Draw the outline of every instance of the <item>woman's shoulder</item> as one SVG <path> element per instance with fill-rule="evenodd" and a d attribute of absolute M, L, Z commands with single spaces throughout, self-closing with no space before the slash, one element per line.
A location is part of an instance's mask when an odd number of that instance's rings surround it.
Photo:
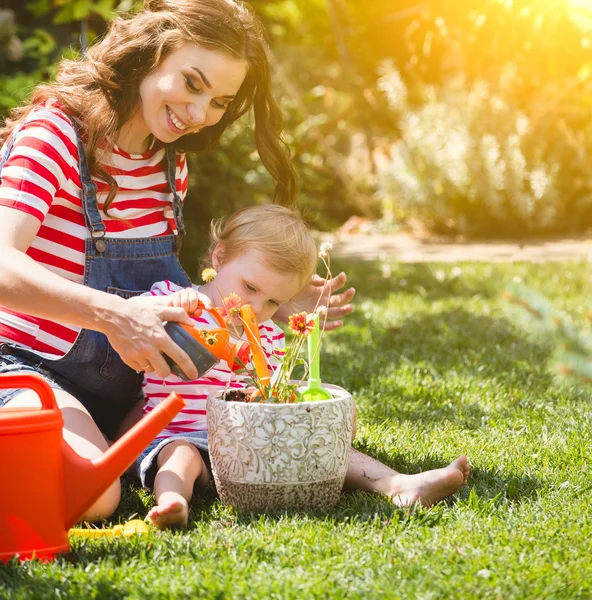
<path fill-rule="evenodd" d="M 13 170 L 14 181 L 35 181 L 37 185 L 42 185 L 41 180 L 46 179 L 51 187 L 46 189 L 52 198 L 55 191 L 68 179 L 73 179 L 78 166 L 78 151 L 75 131 L 68 117 L 55 106 L 40 105 L 33 108 L 11 133 L 0 151 L 3 157 L 11 149 L 5 165 Z M 47 207 L 52 203 L 48 200 Z"/>
<path fill-rule="evenodd" d="M 37 122 L 45 123 L 61 130 L 74 132 L 74 128 L 72 120 L 60 105 L 52 103 L 44 103 L 33 107 L 24 120 L 24 124 L 29 124 Z"/>
<path fill-rule="evenodd" d="M 62 143 L 66 144 L 71 151 L 75 150 L 77 136 L 72 121 L 68 115 L 58 106 L 45 104 L 36 107 L 26 116 L 17 133 L 26 133 L 28 135 L 34 135 L 43 138 L 58 138 Z"/>

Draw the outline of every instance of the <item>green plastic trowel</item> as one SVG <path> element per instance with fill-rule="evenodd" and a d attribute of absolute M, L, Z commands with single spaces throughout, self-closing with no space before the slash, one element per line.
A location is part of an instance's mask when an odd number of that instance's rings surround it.
<path fill-rule="evenodd" d="M 301 393 L 303 401 L 310 401 L 332 399 L 333 397 L 331 393 L 322 387 L 320 376 L 320 344 L 319 315 L 313 314 L 314 327 L 307 340 L 309 367 L 308 385 Z"/>

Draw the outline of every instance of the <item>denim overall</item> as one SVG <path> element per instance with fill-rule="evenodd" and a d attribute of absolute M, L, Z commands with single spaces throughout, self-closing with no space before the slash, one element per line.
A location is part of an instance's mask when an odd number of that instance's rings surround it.
<path fill-rule="evenodd" d="M 118 239 L 106 237 L 106 229 L 99 212 L 96 193 L 96 185 L 92 182 L 87 165 L 84 148 L 77 128 L 72 124 L 76 133 L 79 158 L 79 168 L 82 186 L 82 201 L 85 223 L 89 232 L 89 238 L 85 240 L 84 286 L 128 298 L 149 290 L 154 282 L 167 279 L 183 287 L 191 286 L 191 281 L 179 262 L 178 254 L 182 237 L 185 233 L 181 200 L 176 191 L 176 171 L 175 150 L 171 145 L 166 145 L 167 179 L 172 195 L 172 205 L 177 234 L 153 238 Z M 108 437 L 112 437 L 123 417 L 140 398 L 143 374 L 139 374 L 125 364 L 108 342 L 104 334 L 83 328 L 66 355 L 54 361 L 13 345 L 3 344 L 1 352 L 9 362 L 14 356 L 18 362 L 47 376 L 61 388 L 75 397 L 86 407 L 98 426 Z M 10 152 L 15 139 L 14 135 L 0 163 L 0 171 Z"/>

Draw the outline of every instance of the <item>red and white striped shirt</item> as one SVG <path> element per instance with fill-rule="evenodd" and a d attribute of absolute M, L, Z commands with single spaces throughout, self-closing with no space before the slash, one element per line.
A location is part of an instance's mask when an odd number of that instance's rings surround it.
<path fill-rule="evenodd" d="M 221 361 L 200 379 L 188 382 L 172 375 L 163 380 L 155 374 L 148 374 L 144 376 L 143 391 L 145 398 L 144 415 L 149 412 L 171 393 L 176 392 L 188 403 L 155 439 L 161 439 L 190 432 L 206 430 L 206 399 L 211 392 L 225 387 L 236 388 L 247 387 L 248 373 L 233 373 L 225 361 Z M 281 363 L 285 347 L 285 337 L 283 331 L 269 319 L 258 325 L 263 349 L 272 372 Z M 184 289 L 168 281 L 154 283 L 149 294 L 156 296 L 165 296 Z M 191 317 L 198 329 L 218 328 L 219 324 L 209 312 L 205 311 L 197 318 Z M 200 290 L 196 285 L 193 289 Z"/>
<path fill-rule="evenodd" d="M 66 115 L 55 106 L 40 106 L 31 113 L 18 131 L 10 154 L 1 171 L 0 205 L 26 212 L 40 220 L 40 228 L 26 254 L 51 271 L 76 283 L 84 283 L 85 241 L 89 236 L 83 214 L 76 134 Z M 99 209 L 109 238 L 145 238 L 169 235 L 175 232 L 171 194 L 167 183 L 165 146 L 156 140 L 147 151 L 141 154 L 130 154 L 114 146 L 103 165 L 105 170 L 115 178 L 120 187 L 107 215 L 102 211 L 109 187 L 102 181 L 96 181 Z M 0 306 L 0 341 L 8 341 L 52 358 L 63 356 L 71 347 L 79 332 L 78 328 L 31 316 Z M 185 155 L 178 154 L 176 160 L 176 187 L 181 200 L 186 196 L 188 179 Z M 7 147 L 6 143 L 1 151 L 2 157 Z"/>

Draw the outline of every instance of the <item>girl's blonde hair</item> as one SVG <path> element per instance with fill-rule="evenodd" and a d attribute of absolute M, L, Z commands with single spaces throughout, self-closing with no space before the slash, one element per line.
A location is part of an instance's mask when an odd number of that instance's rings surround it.
<path fill-rule="evenodd" d="M 119 188 L 115 179 L 100 166 L 103 140 L 115 140 L 119 130 L 133 115 L 140 105 L 139 87 L 144 78 L 157 68 L 166 55 L 189 41 L 207 49 L 224 53 L 233 58 L 244 59 L 248 65 L 245 80 L 220 121 L 196 134 L 182 136 L 174 144 L 180 152 L 199 152 L 214 145 L 228 126 L 253 107 L 255 120 L 254 137 L 259 156 L 275 182 L 274 202 L 290 206 L 295 200 L 297 179 L 288 157 L 289 153 L 281 137 L 283 122 L 279 108 L 271 93 L 270 72 L 262 23 L 241 0 L 144 0 L 144 10 L 132 16 L 114 18 L 102 40 L 88 49 L 86 55 L 77 60 L 61 60 L 55 82 L 37 86 L 29 103 L 13 110 L 4 128 L 0 128 L 0 145 L 8 138 L 15 126 L 22 122 L 35 107 L 46 102 L 58 101 L 68 115 L 80 121 L 91 175 L 108 183 L 111 188 L 104 207 L 107 212 Z"/>
<path fill-rule="evenodd" d="M 316 269 L 318 255 L 316 245 L 309 228 L 295 209 L 269 204 L 243 208 L 227 218 L 212 221 L 211 230 L 211 242 L 209 252 L 210 262 L 215 249 L 219 246 L 222 251 L 222 264 L 248 251 L 255 250 L 261 253 L 267 266 L 272 270 L 281 273 L 292 273 L 300 275 L 301 291 L 308 284 Z"/>

